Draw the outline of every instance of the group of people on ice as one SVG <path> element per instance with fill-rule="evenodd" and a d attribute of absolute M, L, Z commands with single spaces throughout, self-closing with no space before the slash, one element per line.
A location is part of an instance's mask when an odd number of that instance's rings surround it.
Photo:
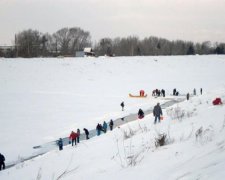
<path fill-rule="evenodd" d="M 102 132 L 106 133 L 108 128 L 108 125 L 111 131 L 113 130 L 114 123 L 112 119 L 111 119 L 109 123 L 107 124 L 104 120 L 103 125 L 102 125 L 98 123 L 96 127 L 97 136 L 99 136 L 101 133 Z M 69 144 L 70 144 L 75 147 L 80 141 L 80 135 L 81 137 L 80 129 L 76 129 L 78 130 L 76 132 L 72 131 L 69 136 Z M 57 144 L 59 148 L 59 150 L 63 150 L 64 141 L 67 141 L 67 138 L 64 139 L 60 138 L 57 142 Z M 84 128 L 83 128 L 86 139 L 87 141 L 89 138 L 89 133 L 88 129 Z"/>
<path fill-rule="evenodd" d="M 111 131 L 113 130 L 114 123 L 112 119 L 107 124 L 105 120 L 103 123 L 103 124 L 98 123 L 96 127 L 96 132 L 97 136 L 101 135 L 101 133 L 106 133 L 108 128 L 108 126 Z M 154 123 L 154 124 L 159 123 L 161 119 L 162 121 L 163 115 L 162 109 L 159 103 L 157 103 L 154 107 L 153 112 L 154 118 L 155 116 Z M 76 146 L 80 141 L 80 129 L 76 129 L 78 130 L 76 132 L 72 131 L 69 136 L 69 141 L 71 142 L 72 146 Z M 156 89 L 152 91 L 152 96 L 161 96 L 165 97 L 165 91 L 164 89 L 160 90 L 158 89 Z M 139 108 L 138 113 L 138 118 L 140 119 L 144 118 L 145 115 L 143 110 Z M 61 137 L 58 141 L 59 150 L 62 150 L 63 148 L 63 140 Z M 89 131 L 85 128 L 83 129 L 86 136 L 86 139 L 89 139 Z M 173 94 L 174 96 L 178 96 L 179 94 L 175 87 L 173 90 Z M 145 96 L 145 94 L 144 90 L 140 90 L 140 96 Z M 125 106 L 124 102 L 121 102 L 120 106 L 121 106 L 123 112 Z M 191 94 L 187 93 L 186 97 L 188 101 L 190 97 L 190 95 Z M 194 87 L 193 94 L 193 95 L 197 95 L 196 90 Z M 200 94 L 202 94 L 202 88 L 200 88 Z M 122 120 L 125 118 L 121 118 Z"/>
<path fill-rule="evenodd" d="M 79 143 L 80 142 L 80 138 L 81 132 L 80 134 L 80 129 L 78 128 L 76 132 L 72 131 L 69 136 L 69 144 L 72 144 L 72 146 L 76 146 L 78 142 Z M 57 144 L 59 148 L 59 150 L 63 150 L 63 144 L 64 146 L 63 141 L 63 140 L 61 137 L 57 142 Z M 89 138 L 89 131 L 85 128 L 83 128 L 85 136 L 88 141 Z"/>
<path fill-rule="evenodd" d="M 194 87 L 193 92 L 193 96 L 196 96 L 197 95 L 196 90 Z M 186 95 L 186 99 L 189 100 L 190 96 L 190 95 L 189 91 Z M 202 96 L 202 88 L 200 88 L 200 93 Z"/>
<path fill-rule="evenodd" d="M 164 89 L 160 90 L 158 89 L 154 89 L 152 92 L 152 96 L 157 97 L 161 96 L 165 97 L 165 90 Z"/>
<path fill-rule="evenodd" d="M 109 124 L 110 131 L 114 130 L 113 129 L 114 123 L 112 119 L 111 119 L 109 123 L 108 125 L 105 121 L 104 121 L 102 126 L 100 123 L 97 124 L 96 129 L 97 136 L 98 136 L 102 133 L 100 132 L 106 133 L 107 131 L 108 126 Z"/>

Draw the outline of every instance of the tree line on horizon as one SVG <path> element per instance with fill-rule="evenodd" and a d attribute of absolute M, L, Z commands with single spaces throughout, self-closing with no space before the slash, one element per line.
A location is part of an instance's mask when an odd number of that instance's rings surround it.
<path fill-rule="evenodd" d="M 193 55 L 197 54 L 201 55 L 206 54 L 225 54 L 225 43 L 215 43 L 212 45 L 210 41 L 206 41 L 201 43 L 194 43 L 190 41 L 186 41 L 180 40 L 171 41 L 166 39 L 152 36 L 140 39 L 136 36 L 121 37 L 115 38 L 108 38 L 110 37 L 100 39 L 98 42 L 94 43 L 91 41 L 91 37 L 90 32 L 84 30 L 78 27 L 74 27 L 70 28 L 63 28 L 59 30 L 52 34 L 47 33 L 43 33 L 37 30 L 28 29 L 18 33 L 15 36 L 15 43 L 13 47 L 6 50 L 0 48 L 0 57 L 22 57 L 26 58 L 37 57 L 52 57 L 63 56 L 74 57 L 77 50 L 82 52 L 85 47 L 92 47 L 97 57 L 105 55 L 110 56 L 145 56 L 170 55 Z"/>

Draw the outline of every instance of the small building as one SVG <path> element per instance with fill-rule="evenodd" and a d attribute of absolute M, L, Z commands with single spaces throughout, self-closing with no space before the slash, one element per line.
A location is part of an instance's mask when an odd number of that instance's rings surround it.
<path fill-rule="evenodd" d="M 90 47 L 86 47 L 86 49 L 85 47 L 83 51 L 76 51 L 76 52 L 75 56 L 78 57 L 82 57 L 93 56 L 91 57 L 95 56 L 95 54 L 92 48 Z"/>
<path fill-rule="evenodd" d="M 95 54 L 92 48 L 88 47 L 86 47 L 85 49 L 84 47 L 84 52 L 85 56 L 95 56 Z"/>

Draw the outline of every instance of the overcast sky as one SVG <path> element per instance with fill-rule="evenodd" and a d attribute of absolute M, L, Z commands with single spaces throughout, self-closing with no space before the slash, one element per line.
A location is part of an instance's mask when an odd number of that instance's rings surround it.
<path fill-rule="evenodd" d="M 181 39 L 184 40 L 190 40 L 196 42 L 202 42 L 208 40 L 215 42 L 225 42 L 225 0 L 0 0 L 0 45 L 5 44 L 11 44 L 15 34 L 23 30 L 31 28 L 46 33 L 46 32 L 53 33 L 64 27 L 78 27 L 90 32 L 93 40 L 98 40 L 104 37 L 125 37 L 131 35 L 136 35 L 141 39 L 145 37 L 152 36 L 162 37 L 171 40 Z"/>

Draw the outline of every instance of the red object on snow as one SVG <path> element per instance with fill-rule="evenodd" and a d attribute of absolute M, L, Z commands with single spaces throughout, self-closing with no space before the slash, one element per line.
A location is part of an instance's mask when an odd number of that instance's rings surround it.
<path fill-rule="evenodd" d="M 145 118 L 144 117 L 144 115 L 140 116 L 139 114 L 138 118 L 141 119 Z"/>
<path fill-rule="evenodd" d="M 144 90 L 140 90 L 140 96 L 144 96 L 145 93 Z"/>
<path fill-rule="evenodd" d="M 221 98 L 215 98 L 217 99 L 213 100 L 212 104 L 213 102 L 213 105 L 218 105 L 222 104 Z"/>
<path fill-rule="evenodd" d="M 78 136 L 78 134 L 74 132 L 71 132 L 70 137 L 69 135 L 69 139 L 71 139 L 72 140 L 77 138 Z"/>

